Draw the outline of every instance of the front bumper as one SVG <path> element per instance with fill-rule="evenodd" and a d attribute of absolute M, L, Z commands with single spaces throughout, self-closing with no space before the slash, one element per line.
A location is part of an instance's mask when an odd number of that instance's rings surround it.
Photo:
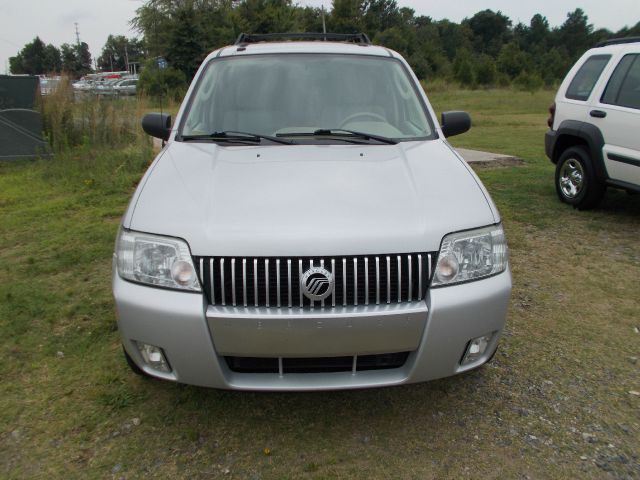
<path fill-rule="evenodd" d="M 140 368 L 150 375 L 187 384 L 224 389 L 251 390 L 312 390 L 366 388 L 421 382 L 453 375 L 479 366 L 487 361 L 495 350 L 505 323 L 511 288 L 511 276 L 508 270 L 501 274 L 482 280 L 460 285 L 431 289 L 425 301 L 394 305 L 350 307 L 344 309 L 306 312 L 298 309 L 250 309 L 231 307 L 225 308 L 208 306 L 203 295 L 148 287 L 123 280 L 115 273 L 113 280 L 113 289 L 118 315 L 118 323 L 125 349 Z M 411 351 L 407 360 L 401 368 L 348 372 L 316 373 L 236 373 L 228 368 L 223 355 L 286 357 L 361 355 L 392 352 Z M 171 373 L 156 372 L 145 365 L 135 345 L 135 340 L 163 348 L 172 369 Z M 487 334 L 494 334 L 485 354 L 472 364 L 461 366 L 460 362 L 469 340 Z"/>

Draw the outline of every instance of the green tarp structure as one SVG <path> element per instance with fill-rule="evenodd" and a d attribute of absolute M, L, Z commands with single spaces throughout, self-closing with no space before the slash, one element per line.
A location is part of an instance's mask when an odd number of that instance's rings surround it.
<path fill-rule="evenodd" d="M 48 144 L 42 137 L 42 119 L 40 113 L 34 109 L 35 102 L 38 91 L 39 79 L 35 76 L 16 76 L 0 75 L 0 161 L 46 157 L 51 156 Z"/>

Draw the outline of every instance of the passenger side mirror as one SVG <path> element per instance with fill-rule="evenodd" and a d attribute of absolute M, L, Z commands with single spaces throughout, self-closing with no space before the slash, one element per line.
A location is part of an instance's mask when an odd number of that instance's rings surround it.
<path fill-rule="evenodd" d="M 448 137 L 464 133 L 471 128 L 471 119 L 468 113 L 463 111 L 450 111 L 441 113 L 441 128 L 445 137 Z"/>
<path fill-rule="evenodd" d="M 162 113 L 147 113 L 142 120 L 142 129 L 149 135 L 167 141 L 171 131 L 171 115 Z"/>

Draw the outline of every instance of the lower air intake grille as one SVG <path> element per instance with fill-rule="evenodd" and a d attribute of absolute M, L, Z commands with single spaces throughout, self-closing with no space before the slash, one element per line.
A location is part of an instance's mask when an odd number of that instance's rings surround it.
<path fill-rule="evenodd" d="M 210 305 L 261 307 L 291 307 L 310 308 L 389 304 L 423 300 L 433 272 L 435 253 L 413 253 L 358 256 L 318 257 L 194 257 L 197 272 Z M 330 295 L 323 301 L 310 301 L 303 293 L 300 287 L 300 278 L 310 267 L 323 267 L 334 275 L 334 287 Z"/>
<path fill-rule="evenodd" d="M 392 353 L 372 355 L 335 357 L 301 358 L 267 358 L 227 356 L 225 359 L 230 370 L 239 373 L 321 373 L 389 369 L 402 367 L 407 359 L 409 352 Z M 280 372 L 280 359 L 282 362 L 282 372 Z"/>

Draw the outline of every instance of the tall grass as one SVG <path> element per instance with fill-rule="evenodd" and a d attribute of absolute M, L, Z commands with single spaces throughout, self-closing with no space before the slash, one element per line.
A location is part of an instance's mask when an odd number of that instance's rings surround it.
<path fill-rule="evenodd" d="M 53 94 L 43 98 L 41 104 L 44 132 L 54 153 L 62 152 L 79 145 L 89 145 L 93 146 L 133 144 L 142 139 L 138 121 L 145 106 L 135 99 L 101 98 L 89 93 L 79 94 L 74 91 L 68 79 L 64 79 Z"/>
<path fill-rule="evenodd" d="M 53 159 L 42 161 L 42 172 L 49 182 L 68 184 L 73 188 L 105 188 L 109 190 L 126 188 L 132 184 L 133 179 L 138 178 L 152 158 L 152 142 L 150 137 L 144 133 L 141 127 L 141 119 L 146 112 L 158 110 L 158 101 L 144 96 L 121 98 L 108 96 L 100 97 L 93 94 L 75 92 L 68 79 L 63 79 L 54 93 L 41 99 L 39 107 L 42 114 L 44 134 L 54 155 Z M 173 113 L 179 108 L 175 101 L 163 99 L 162 106 L 163 110 Z"/>

